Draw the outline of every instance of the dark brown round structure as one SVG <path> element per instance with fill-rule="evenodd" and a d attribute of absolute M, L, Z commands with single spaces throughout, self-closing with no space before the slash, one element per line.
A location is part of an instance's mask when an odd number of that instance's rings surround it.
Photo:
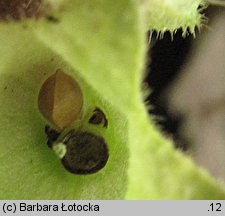
<path fill-rule="evenodd" d="M 96 135 L 89 132 L 73 132 L 75 133 L 70 133 L 68 138 L 65 142 L 67 149 L 66 155 L 61 160 L 63 165 L 69 172 L 77 174 L 90 174 L 98 172 L 101 169 L 105 166 L 108 160 L 108 150 L 107 145 L 102 137 Z"/>

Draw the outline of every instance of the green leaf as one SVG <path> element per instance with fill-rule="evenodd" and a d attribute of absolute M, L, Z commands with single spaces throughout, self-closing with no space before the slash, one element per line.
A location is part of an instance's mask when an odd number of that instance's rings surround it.
<path fill-rule="evenodd" d="M 1 68 L 1 77 L 0 81 L 1 91 L 0 97 L 1 103 L 0 111 L 1 115 L 0 136 L 1 163 L 0 170 L 1 174 L 0 195 L 0 199 L 121 199 L 125 196 L 127 180 L 127 176 L 119 173 L 126 173 L 128 156 L 127 143 L 127 125 L 124 116 L 114 109 L 105 101 L 88 85 L 80 78 L 62 58 L 54 53 L 43 44 L 36 40 L 34 36 L 30 33 L 30 29 L 21 27 L 15 24 L 11 24 L 6 26 L 1 26 L 1 32 L 0 36 L 1 46 L 0 54 Z M 47 140 L 44 131 L 44 127 L 48 122 L 40 115 L 37 105 L 38 93 L 42 84 L 57 68 L 63 68 L 65 72 L 73 75 L 78 80 L 83 92 L 85 100 L 84 114 L 82 126 L 86 130 L 94 132 L 104 136 L 110 152 L 110 157 L 106 167 L 96 174 L 84 176 L 74 175 L 65 170 L 52 150 L 47 147 Z M 95 106 L 101 107 L 104 111 L 110 123 L 107 130 L 94 126 L 88 125 L 88 120 L 92 114 Z"/>
<path fill-rule="evenodd" d="M 190 159 L 174 149 L 171 142 L 162 137 L 154 127 L 151 121 L 149 121 L 147 115 L 144 111 L 144 107 L 140 105 L 139 114 L 131 113 L 130 114 L 131 119 L 135 119 L 135 125 L 130 122 L 129 127 L 130 141 L 129 146 L 131 151 L 129 160 L 128 187 L 126 198 L 129 199 L 225 199 L 225 194 L 224 185 L 220 182 L 214 179 L 204 170 L 196 166 Z"/>
<path fill-rule="evenodd" d="M 78 1 L 68 3 L 63 9 L 63 11 L 54 15 L 60 22 L 54 23 L 44 21 L 33 27 L 41 41 L 65 58 L 78 72 L 82 74 L 82 77 L 101 93 L 104 98 L 110 101 L 120 109 L 124 105 L 126 109 L 134 105 L 132 98 L 137 97 L 141 75 L 140 70 L 143 64 L 144 54 L 144 28 L 141 24 L 140 19 L 141 17 L 136 3 L 131 1 L 113 1 L 107 3 L 103 0 L 93 1 Z M 104 89 L 101 89 L 101 83 L 105 83 Z M 126 94 L 121 94 L 122 91 Z"/>
<path fill-rule="evenodd" d="M 108 1 L 103 0 L 89 1 L 78 0 L 74 1 L 66 1 L 59 11 L 52 15 L 60 22 L 52 22 L 46 19 L 15 24 L 0 24 L 0 41 L 1 45 L 0 56 L 0 99 L 2 103 L 0 110 L 1 117 L 0 136 L 1 164 L 0 169 L 1 174 L 0 199 L 145 199 L 220 199 L 225 198 L 224 185 L 218 183 L 204 171 L 195 166 L 192 161 L 174 150 L 170 142 L 161 136 L 149 119 L 141 98 L 140 88 L 142 73 L 145 63 L 145 20 L 137 1 L 122 0 Z M 52 150 L 47 147 L 44 129 L 46 122 L 38 111 L 37 104 L 37 96 L 42 83 L 59 67 L 79 81 L 84 94 L 85 102 L 84 117 L 82 121 L 82 130 L 89 130 L 104 136 L 109 148 L 109 160 L 104 169 L 94 175 L 80 176 L 68 173 L 62 166 Z M 96 105 L 101 107 L 106 114 L 109 124 L 107 129 L 92 126 L 86 123 Z"/>
<path fill-rule="evenodd" d="M 85 16 L 85 11 L 86 3 L 76 5 L 76 9 L 82 13 L 69 16 L 66 14 L 72 14 L 73 9 L 72 5 L 66 9 L 60 19 L 60 24 L 54 25 L 47 23 L 36 29 L 38 37 L 58 53 L 59 53 L 75 68 L 80 72 L 81 76 L 95 88 L 104 98 L 109 100 L 112 104 L 120 109 L 127 116 L 129 123 L 128 139 L 130 156 L 129 159 L 128 186 L 126 198 L 133 199 L 216 199 L 225 197 L 223 186 L 219 187 L 219 183 L 216 183 L 206 172 L 199 169 L 188 159 L 173 149 L 171 143 L 163 138 L 149 121 L 141 100 L 138 84 L 140 85 L 142 64 L 144 66 L 144 26 L 140 17 L 141 10 L 137 6 L 132 8 L 128 1 L 118 1 L 111 3 L 107 2 L 107 8 L 100 0 L 98 6 L 100 11 L 95 7 L 96 3 L 90 3 L 89 8 L 92 8 L 92 13 Z M 132 11 L 132 15 L 126 12 L 128 10 Z M 118 11 L 113 13 L 112 8 Z M 74 41 L 75 35 L 78 39 Z M 108 15 L 103 16 L 103 12 Z"/>
<path fill-rule="evenodd" d="M 147 16 L 147 25 L 149 29 L 158 31 L 162 36 L 164 32 L 169 31 L 171 32 L 171 36 L 178 28 L 182 28 L 184 35 L 188 31 L 194 34 L 196 27 L 199 28 L 202 26 L 205 17 L 199 13 L 200 4 L 202 9 L 206 4 L 204 0 L 166 0 L 149 0 L 144 2 L 144 5 Z"/>

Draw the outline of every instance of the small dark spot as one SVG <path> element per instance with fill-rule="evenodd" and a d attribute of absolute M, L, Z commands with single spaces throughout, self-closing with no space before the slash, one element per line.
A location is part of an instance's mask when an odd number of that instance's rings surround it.
<path fill-rule="evenodd" d="M 69 135 L 69 139 L 65 142 L 67 149 L 66 155 L 61 160 L 63 165 L 69 172 L 77 174 L 90 174 L 98 172 L 101 169 L 105 166 L 108 160 L 108 149 L 106 144 L 103 138 L 101 137 L 88 132 L 74 132 Z"/>
<path fill-rule="evenodd" d="M 61 21 L 59 19 L 53 16 L 50 15 L 45 18 L 50 22 L 54 23 L 58 23 Z"/>
<path fill-rule="evenodd" d="M 54 60 L 54 58 L 52 58 L 51 57 L 50 62 L 53 62 Z"/>
<path fill-rule="evenodd" d="M 60 134 L 59 132 L 51 128 L 47 125 L 45 127 L 45 132 L 47 136 L 48 139 L 47 144 L 49 148 L 51 148 L 53 144 L 58 138 Z"/>
<path fill-rule="evenodd" d="M 97 124 L 102 124 L 103 122 L 103 127 L 106 128 L 108 127 L 108 120 L 107 120 L 105 115 L 101 109 L 100 108 L 96 108 L 94 111 L 94 113 L 89 120 L 89 123 L 99 125 Z"/>
<path fill-rule="evenodd" d="M 5 85 L 4 90 L 7 90 L 7 86 L 6 87 Z"/>

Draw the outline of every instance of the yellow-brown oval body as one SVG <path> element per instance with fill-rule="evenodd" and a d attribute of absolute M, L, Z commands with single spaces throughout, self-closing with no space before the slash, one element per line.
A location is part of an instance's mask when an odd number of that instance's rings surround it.
<path fill-rule="evenodd" d="M 76 120 L 80 118 L 83 105 L 83 95 L 80 87 L 78 83 L 70 76 L 64 73 L 62 69 L 57 69 L 57 71 L 46 80 L 43 84 L 40 90 L 38 98 L 38 106 L 40 111 L 43 115 L 58 131 L 62 131 L 66 127 Z"/>

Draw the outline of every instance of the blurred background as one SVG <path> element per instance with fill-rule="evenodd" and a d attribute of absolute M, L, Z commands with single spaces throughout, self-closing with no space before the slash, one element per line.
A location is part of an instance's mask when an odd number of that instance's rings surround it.
<path fill-rule="evenodd" d="M 145 80 L 149 85 L 152 91 L 146 101 L 152 105 L 148 113 L 153 114 L 156 123 L 166 136 L 174 140 L 175 146 L 186 154 L 190 155 L 199 165 L 204 166 L 213 175 L 221 179 L 225 180 L 225 7 L 211 6 L 202 12 L 208 19 L 207 23 L 200 31 L 196 30 L 195 39 L 192 34 L 182 38 L 182 31 L 177 31 L 172 40 L 170 33 L 166 33 L 162 39 L 157 38 L 156 34 L 153 31 L 149 47 L 149 59 L 147 71 L 147 75 Z"/>

